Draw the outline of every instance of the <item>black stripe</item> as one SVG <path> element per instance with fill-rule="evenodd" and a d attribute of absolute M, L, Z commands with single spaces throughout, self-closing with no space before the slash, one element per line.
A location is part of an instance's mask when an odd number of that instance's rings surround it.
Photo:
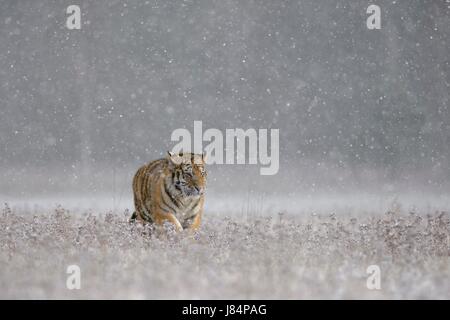
<path fill-rule="evenodd" d="M 164 191 L 165 193 L 172 202 L 173 205 L 175 205 L 175 208 L 170 204 L 166 202 L 165 198 L 164 196 L 160 197 L 162 198 L 163 205 L 164 204 L 170 209 L 175 212 L 172 213 L 176 213 L 176 212 L 178 208 L 176 201 L 175 202 L 172 196 L 167 188 L 167 185 L 165 180 L 164 182 Z M 161 192 L 163 191 L 162 189 Z"/>
<path fill-rule="evenodd" d="M 198 198 L 197 200 L 197 204 L 196 202 L 191 208 L 190 211 L 195 211 L 195 209 L 199 206 L 201 198 Z M 195 215 L 196 215 L 199 213 L 197 212 Z"/>
<path fill-rule="evenodd" d="M 145 221 L 150 222 L 152 222 L 151 214 L 150 213 L 149 210 L 146 210 L 148 209 L 144 207 L 146 206 L 143 206 L 141 212 L 143 217 Z M 148 211 L 149 213 L 147 215 L 146 211 Z"/>
<path fill-rule="evenodd" d="M 150 175 L 148 171 L 145 169 L 144 171 L 143 169 L 141 180 L 141 197 L 144 198 L 144 195 L 149 196 L 146 194 L 148 187 L 147 189 L 148 180 L 150 179 Z"/>
<path fill-rule="evenodd" d="M 176 207 L 178 208 L 177 202 L 175 198 L 173 196 L 169 189 L 166 181 L 164 181 L 164 190 L 166 194 L 167 194 L 169 198 Z"/>

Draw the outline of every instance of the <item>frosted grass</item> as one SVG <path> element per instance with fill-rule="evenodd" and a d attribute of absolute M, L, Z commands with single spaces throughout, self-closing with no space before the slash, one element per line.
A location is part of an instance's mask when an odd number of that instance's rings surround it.
<path fill-rule="evenodd" d="M 263 216 L 250 215 L 229 217 L 210 213 L 205 216 L 203 228 L 195 237 L 184 234 L 159 235 L 150 228 L 128 223 L 129 211 L 118 214 L 97 212 L 72 212 L 61 207 L 39 213 L 13 209 L 5 205 L 0 216 L 0 298 L 55 299 L 101 298 L 150 299 L 302 299 L 306 298 L 407 299 L 450 299 L 450 221 L 447 212 L 415 212 L 393 206 L 388 212 L 372 215 L 315 214 L 305 215 L 278 214 Z M 66 267 L 72 263 L 81 267 L 81 290 L 66 289 Z M 381 268 L 381 290 L 369 290 L 366 286 L 366 268 L 374 263 Z"/>

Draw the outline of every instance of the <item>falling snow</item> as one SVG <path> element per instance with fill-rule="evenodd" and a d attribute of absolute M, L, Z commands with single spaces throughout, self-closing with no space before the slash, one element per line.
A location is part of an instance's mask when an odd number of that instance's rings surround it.
<path fill-rule="evenodd" d="M 450 298 L 449 232 L 450 190 L 450 126 L 449 5 L 444 1 L 375 1 L 381 11 L 381 29 L 369 30 L 366 25 L 368 1 L 346 1 L 304 0 L 300 1 L 172 0 L 78 0 L 81 12 L 81 30 L 69 30 L 66 25 L 68 3 L 57 1 L 29 1 L 1 0 L 0 5 L 0 203 L 7 203 L 0 219 L 0 298 L 427 298 Z M 261 176 L 256 165 L 209 165 L 204 224 L 197 237 L 144 235 L 147 231 L 126 222 L 133 209 L 131 180 L 138 167 L 162 156 L 174 146 L 170 133 L 179 128 L 192 128 L 194 121 L 202 121 L 207 129 L 279 129 L 279 171 L 274 176 Z M 65 286 L 67 265 L 78 263 L 82 271 L 82 290 L 69 291 Z M 374 264 L 380 266 L 382 291 L 366 289 L 366 267 Z"/>

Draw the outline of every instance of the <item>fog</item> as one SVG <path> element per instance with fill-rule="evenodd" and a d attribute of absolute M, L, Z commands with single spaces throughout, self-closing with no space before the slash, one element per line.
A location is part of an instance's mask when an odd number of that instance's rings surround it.
<path fill-rule="evenodd" d="M 71 197 L 84 196 L 111 209 L 132 207 L 130 181 L 137 168 L 147 162 L 165 155 L 175 144 L 169 137 L 178 128 L 193 130 L 194 121 L 202 121 L 205 128 L 279 129 L 280 169 L 274 176 L 260 176 L 258 165 L 209 165 L 208 193 L 212 199 L 239 199 L 224 202 L 236 212 L 248 211 L 254 202 L 254 210 L 295 210 L 299 205 L 303 208 L 332 208 L 334 203 L 365 202 L 367 207 L 377 204 L 381 209 L 398 196 L 411 205 L 448 207 L 450 139 L 449 82 L 449 7 L 444 1 L 376 1 L 381 9 L 381 30 L 367 29 L 367 1 L 133 1 L 98 0 L 77 2 L 81 9 L 81 30 L 69 30 L 66 25 L 68 3 L 64 1 L 10 1 L 0 2 L 0 194 L 3 201 L 32 204 L 41 203 L 71 204 Z M 77 200 L 77 205 L 89 206 L 86 201 Z M 213 200 L 206 203 L 209 208 L 216 208 Z"/>

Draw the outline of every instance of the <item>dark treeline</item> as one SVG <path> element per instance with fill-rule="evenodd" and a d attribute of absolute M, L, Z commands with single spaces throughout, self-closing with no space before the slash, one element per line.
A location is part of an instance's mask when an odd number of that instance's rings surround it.
<path fill-rule="evenodd" d="M 82 14 L 82 30 L 66 29 L 66 9 L 69 3 L 62 1 L 11 1 L 0 2 L 0 165 L 4 168 L 12 166 L 38 167 L 76 164 L 87 170 L 101 163 L 129 164 L 141 162 L 158 156 L 171 147 L 170 134 L 176 127 L 192 128 L 194 120 L 202 120 L 205 127 L 224 128 L 280 128 L 280 162 L 294 167 L 302 159 L 326 163 L 330 166 L 357 168 L 387 168 L 393 172 L 400 168 L 411 170 L 434 170 L 440 174 L 449 175 L 450 116 L 449 105 L 449 10 L 445 1 L 376 1 L 381 8 L 382 30 L 368 30 L 366 24 L 368 1 L 233 1 L 229 0 L 203 1 L 110 1 L 78 1 Z"/>

